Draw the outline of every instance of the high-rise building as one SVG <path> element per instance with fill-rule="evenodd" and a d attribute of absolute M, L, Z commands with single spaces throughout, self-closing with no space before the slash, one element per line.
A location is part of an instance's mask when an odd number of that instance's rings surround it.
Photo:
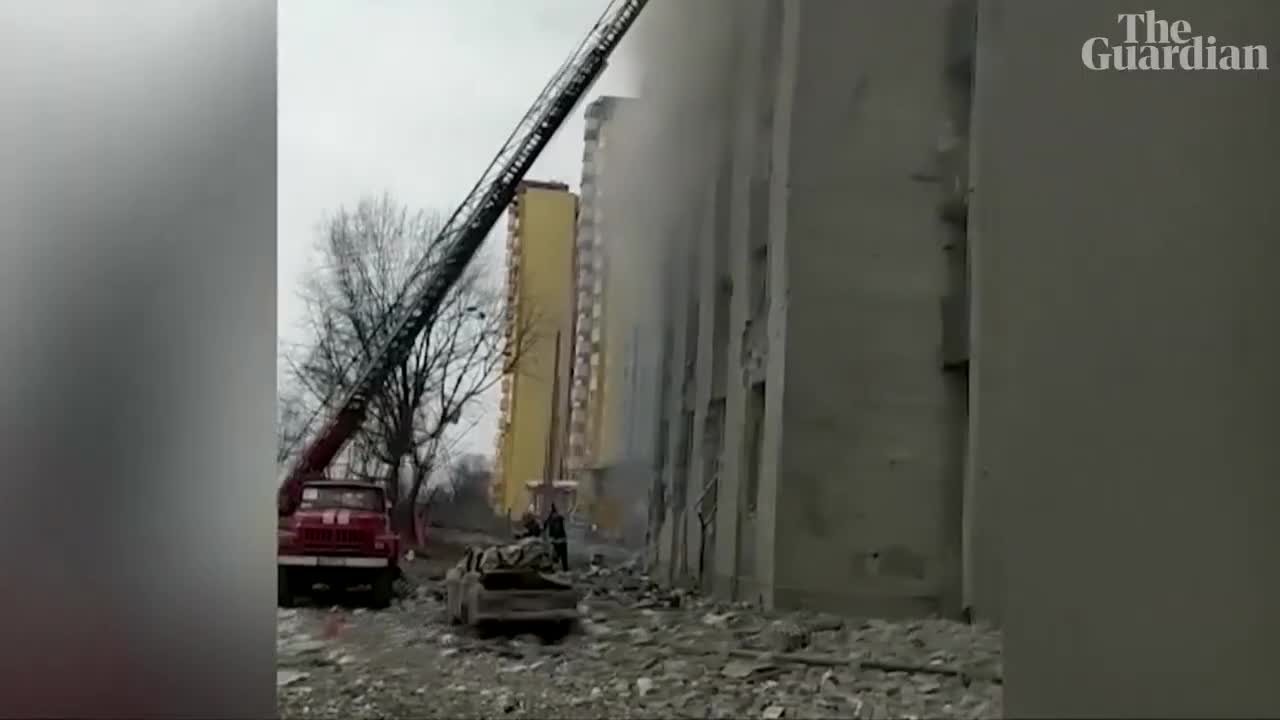
<path fill-rule="evenodd" d="M 578 200 L 565 184 L 528 181 L 522 183 L 508 212 L 506 345 L 511 367 L 502 379 L 493 497 L 498 512 L 518 515 L 531 504 L 531 486 L 563 479 L 573 322 L 573 282 L 574 242 Z"/>
<path fill-rule="evenodd" d="M 611 432 L 610 410 L 617 400 L 612 385 L 617 374 L 612 366 L 620 349 L 611 343 L 612 329 L 608 287 L 610 283 L 610 246 L 613 241 L 605 207 L 601 177 L 608 162 L 610 137 L 616 132 L 620 111 L 630 100 L 626 98 L 604 96 L 591 103 L 585 110 L 586 125 L 581 186 L 581 206 L 578 220 L 574 272 L 575 306 L 572 376 L 569 401 L 567 466 L 571 474 L 580 481 L 614 460 L 617 453 L 616 432 Z M 594 482 L 583 482 L 579 488 L 584 505 L 598 511 L 594 519 L 608 524 L 608 513 L 596 503 Z"/>
<path fill-rule="evenodd" d="M 658 22 L 683 27 L 689 44 L 666 43 L 642 63 L 640 117 L 627 113 L 622 143 L 630 202 L 609 204 L 628 233 L 621 252 L 657 254 L 648 302 L 631 302 L 643 354 L 662 348 L 660 376 L 632 398 L 660 404 L 650 462 L 633 475 L 650 477 L 648 537 L 654 576 L 666 582 L 695 582 L 724 598 L 863 615 L 959 614 L 962 601 L 963 505 L 967 421 L 965 355 L 964 338 L 964 212 L 963 107 L 971 87 L 962 58 L 973 46 L 973 14 L 953 3 L 785 3 L 766 0 L 652 4 Z M 819 80 L 836 59 L 863 74 L 848 102 L 855 120 L 833 120 L 843 106 Z M 894 52 L 896 37 L 929 37 L 929 51 L 907 56 Z M 735 33 L 714 33 L 730 16 L 741 24 Z M 618 276 L 638 285 L 635 260 Z"/>

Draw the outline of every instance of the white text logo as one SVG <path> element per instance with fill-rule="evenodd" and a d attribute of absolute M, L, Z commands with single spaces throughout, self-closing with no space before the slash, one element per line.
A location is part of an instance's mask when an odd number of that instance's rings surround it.
<path fill-rule="evenodd" d="M 1213 35 L 1193 34 L 1190 22 L 1186 20 L 1168 20 L 1157 18 L 1153 9 L 1140 13 L 1118 14 L 1117 21 L 1123 31 L 1123 38 L 1116 40 L 1101 36 L 1089 38 L 1081 47 L 1081 60 L 1086 68 L 1097 71 L 1222 70 L 1269 70 L 1266 45 L 1234 45 L 1222 43 Z"/>

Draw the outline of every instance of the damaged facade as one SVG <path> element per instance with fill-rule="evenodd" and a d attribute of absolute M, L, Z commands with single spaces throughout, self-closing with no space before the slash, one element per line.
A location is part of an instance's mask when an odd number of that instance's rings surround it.
<path fill-rule="evenodd" d="M 1119 2 L 1052 5 L 999 1 L 709 0 L 653 4 L 633 36 L 648 76 L 623 134 L 628 156 L 600 179 L 628 197 L 615 219 L 642 299 L 630 308 L 656 379 L 636 392 L 648 406 L 617 421 L 653 442 L 637 446 L 629 467 L 649 489 L 649 555 L 656 578 L 770 606 L 879 616 L 972 615 L 1002 625 L 1008 652 L 1011 714 L 1213 714 L 1228 706 L 1266 714 L 1280 701 L 1260 672 L 1276 632 L 1261 603 L 1280 589 L 1280 571 L 1257 563 L 1257 548 L 1274 546 L 1275 470 L 1273 371 L 1262 369 L 1280 359 L 1273 317 L 1277 256 L 1273 174 L 1280 137 L 1266 122 L 1280 99 L 1269 73 L 1101 73 L 1081 63 L 1081 42 L 1114 31 L 1117 16 L 1134 9 Z M 1280 5 L 1160 2 L 1155 11 L 1235 42 L 1271 47 L 1280 42 Z M 1172 636 L 1203 649 L 1193 660 L 1167 643 Z"/>
<path fill-rule="evenodd" d="M 698 584 L 721 596 L 779 606 L 880 615 L 958 614 L 962 603 L 962 510 L 967 393 L 963 151 L 973 34 L 973 6 L 938 2 L 905 5 L 747 0 L 654 5 L 637 32 L 648 75 L 634 115 L 626 120 L 624 179 L 602 173 L 602 183 L 647 188 L 617 210 L 619 231 L 654 269 L 642 306 L 659 381 L 640 391 L 662 403 L 618 422 L 653 427 L 653 441 L 632 459 L 649 478 L 649 548 L 658 576 L 673 584 Z M 672 41 L 679 26 L 699 29 L 697 46 Z M 901 37 L 918 38 L 913 54 L 899 53 Z"/>

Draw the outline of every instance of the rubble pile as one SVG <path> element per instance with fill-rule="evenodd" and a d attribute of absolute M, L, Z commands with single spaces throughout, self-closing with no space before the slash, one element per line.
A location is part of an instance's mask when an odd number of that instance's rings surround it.
<path fill-rule="evenodd" d="M 525 538 L 509 544 L 473 548 L 471 552 L 479 554 L 479 568 L 487 572 L 502 569 L 521 569 L 542 572 L 551 572 L 554 568 L 554 558 L 549 542 L 540 538 Z"/>
<path fill-rule="evenodd" d="M 699 718 L 722 717 L 805 718 L 995 717 L 1001 714 L 999 637 L 985 628 L 940 620 L 900 622 L 852 620 L 814 613 L 765 613 L 748 606 L 717 603 L 689 592 L 659 588 L 633 562 L 613 567 L 596 565 L 573 572 L 573 579 L 586 591 L 580 632 L 552 645 L 530 636 L 483 638 L 447 623 L 437 589 L 424 581 L 394 608 L 380 613 L 309 608 L 280 616 L 280 712 L 283 717 L 542 717 Z M 326 639 L 334 615 L 343 617 L 343 630 Z"/>

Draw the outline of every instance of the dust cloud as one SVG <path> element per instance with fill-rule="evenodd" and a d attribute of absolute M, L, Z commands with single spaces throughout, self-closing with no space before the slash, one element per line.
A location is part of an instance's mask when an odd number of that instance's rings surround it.
<path fill-rule="evenodd" d="M 643 528 L 654 501 L 653 491 L 667 442 L 659 415 L 664 395 L 673 391 L 663 380 L 665 373 L 679 379 L 678 369 L 664 368 L 667 300 L 693 260 L 691 251 L 711 207 L 712 177 L 729 145 L 724 137 L 733 130 L 736 53 L 740 44 L 741 19 L 759 0 L 651 0 L 621 51 L 638 71 L 639 96 L 615 116 L 599 168 L 601 228 L 610 270 L 606 300 L 611 358 L 605 371 L 614 397 L 607 422 L 619 439 L 605 491 L 628 515 L 627 526 Z"/>

